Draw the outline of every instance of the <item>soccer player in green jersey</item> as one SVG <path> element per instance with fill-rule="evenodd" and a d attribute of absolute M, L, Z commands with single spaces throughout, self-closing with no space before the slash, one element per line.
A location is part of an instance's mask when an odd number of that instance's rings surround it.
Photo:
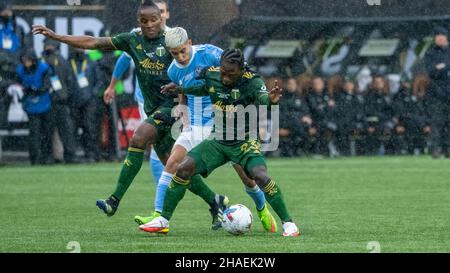
<path fill-rule="evenodd" d="M 178 167 L 166 193 L 163 211 L 160 216 L 145 224 L 140 226 L 141 230 L 152 233 L 156 233 L 169 229 L 169 221 L 176 207 L 183 197 L 191 182 L 191 177 L 200 174 L 206 176 L 219 167 L 229 161 L 235 162 L 241 166 L 249 177 L 253 179 L 264 192 L 266 199 L 280 218 L 284 229 L 283 236 L 299 236 L 300 232 L 290 216 L 285 205 L 280 186 L 269 177 L 264 157 L 261 153 L 261 145 L 257 137 L 252 137 L 250 122 L 246 120 L 243 126 L 230 126 L 230 120 L 235 125 L 240 123 L 235 117 L 246 117 L 240 111 L 245 112 L 244 107 L 255 105 L 271 106 L 278 103 L 281 96 L 281 89 L 276 85 L 269 93 L 263 81 L 258 75 L 246 70 L 242 51 L 235 49 L 228 49 L 221 55 L 221 67 L 210 67 L 204 75 L 205 85 L 182 89 L 184 94 L 190 94 L 200 96 L 210 96 L 215 112 L 215 126 L 213 134 L 214 138 L 205 140 L 188 152 L 187 156 Z M 162 93 L 166 93 L 175 89 L 171 83 L 171 86 L 163 88 Z M 240 139 L 239 135 L 245 135 L 244 140 Z"/>
<path fill-rule="evenodd" d="M 127 52 L 132 58 L 135 64 L 137 76 L 144 98 L 144 109 L 149 118 L 138 127 L 130 141 L 130 145 L 114 192 L 109 198 L 97 200 L 97 205 L 106 215 L 111 216 L 115 213 L 121 200 L 141 167 L 143 160 L 144 151 L 148 144 L 152 144 L 160 160 L 165 164 L 170 154 L 174 141 L 170 133 L 173 120 L 171 113 L 172 109 L 175 105 L 174 99 L 160 93 L 160 87 L 170 82 L 166 71 L 174 58 L 165 50 L 165 43 L 164 32 L 161 25 L 162 20 L 160 10 L 154 2 L 145 0 L 139 7 L 137 16 L 141 31 L 123 33 L 112 37 L 103 37 L 58 35 L 45 26 L 35 25 L 32 30 L 34 34 L 41 34 L 49 38 L 78 48 L 89 49 L 114 50 L 118 49 Z M 213 227 L 216 227 L 222 212 L 225 208 L 228 200 L 225 196 L 215 194 L 203 181 L 199 175 L 192 179 L 192 183 L 189 189 L 202 198 L 210 205 L 213 218 Z"/>

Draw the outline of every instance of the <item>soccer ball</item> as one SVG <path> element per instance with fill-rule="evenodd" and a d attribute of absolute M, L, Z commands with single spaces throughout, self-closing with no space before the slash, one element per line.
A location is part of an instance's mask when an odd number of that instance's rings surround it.
<path fill-rule="evenodd" d="M 241 204 L 236 204 L 229 207 L 223 212 L 222 227 L 228 232 L 234 235 L 240 235 L 245 233 L 249 231 L 252 225 L 253 217 L 251 211 L 245 206 Z"/>

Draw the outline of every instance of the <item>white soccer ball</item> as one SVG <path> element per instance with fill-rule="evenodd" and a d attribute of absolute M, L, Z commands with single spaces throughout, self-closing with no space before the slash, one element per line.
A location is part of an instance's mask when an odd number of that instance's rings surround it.
<path fill-rule="evenodd" d="M 252 225 L 253 217 L 251 211 L 245 206 L 241 204 L 236 204 L 229 207 L 223 212 L 222 227 L 228 232 L 234 235 L 240 235 L 245 233 L 249 231 Z"/>

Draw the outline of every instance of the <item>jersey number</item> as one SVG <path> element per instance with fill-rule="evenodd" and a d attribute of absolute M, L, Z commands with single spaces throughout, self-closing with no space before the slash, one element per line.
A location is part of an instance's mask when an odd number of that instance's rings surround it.
<path fill-rule="evenodd" d="M 241 150 L 245 154 L 251 151 L 256 154 L 259 154 L 260 152 L 261 147 L 260 143 L 255 140 L 244 143 L 240 148 Z"/>

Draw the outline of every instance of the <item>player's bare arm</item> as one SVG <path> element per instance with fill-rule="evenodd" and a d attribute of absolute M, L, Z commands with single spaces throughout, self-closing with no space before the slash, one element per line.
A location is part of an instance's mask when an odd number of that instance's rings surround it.
<path fill-rule="evenodd" d="M 52 30 L 45 26 L 41 25 L 32 25 L 32 31 L 34 35 L 41 34 L 45 36 L 50 39 L 64 43 L 74 47 L 85 49 L 115 50 L 115 48 L 112 42 L 110 37 L 98 37 L 88 36 L 58 35 Z"/>
<path fill-rule="evenodd" d="M 118 79 L 112 76 L 111 81 L 108 87 L 105 91 L 104 94 L 103 99 L 106 104 L 111 104 L 115 97 L 115 87 L 118 82 Z"/>
<path fill-rule="evenodd" d="M 164 85 L 161 88 L 161 93 L 165 95 L 181 94 L 182 92 L 182 88 L 176 84 L 172 82 L 171 83 Z"/>

